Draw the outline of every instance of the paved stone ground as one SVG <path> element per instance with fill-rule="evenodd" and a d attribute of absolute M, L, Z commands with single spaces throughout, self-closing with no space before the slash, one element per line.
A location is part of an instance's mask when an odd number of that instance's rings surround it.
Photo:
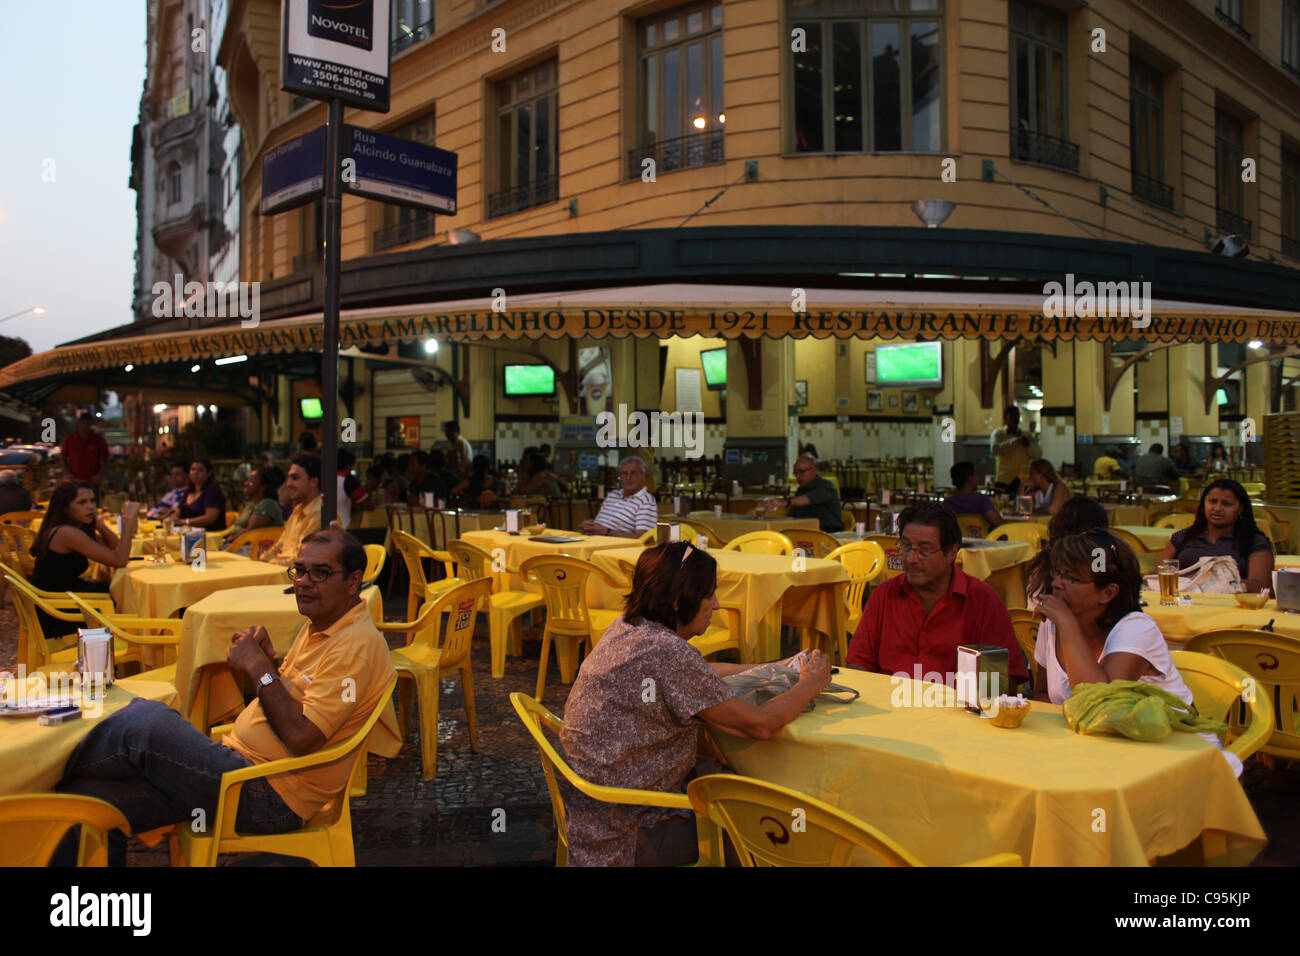
<path fill-rule="evenodd" d="M 509 704 L 509 692 L 534 693 L 539 642 L 525 640 L 523 659 L 507 658 L 507 675 L 500 681 L 491 679 L 486 624 L 482 619 L 473 653 L 480 749 L 476 755 L 471 750 L 459 677 L 443 679 L 440 697 L 438 771 L 434 781 L 423 782 L 419 744 L 415 721 L 399 756 L 392 760 L 369 756 L 367 796 L 352 801 L 357 864 L 363 866 L 548 866 L 554 862 L 555 838 L 549 798 L 535 747 Z M 1243 777 L 1243 785 L 1271 841 L 1253 865 L 1300 866 L 1300 816 L 1295 811 L 1300 794 L 1300 764 L 1270 768 L 1252 759 Z M 9 602 L 0 609 L 0 670 L 12 668 L 16 651 L 16 618 Z M 303 861 L 262 854 L 223 855 L 222 866 L 307 865 Z M 167 866 L 166 845 L 151 851 L 133 841 L 128 863 L 133 866 Z M 567 692 L 552 658 L 545 704 L 561 716 Z M 405 611 L 404 600 L 386 603 L 386 617 L 398 620 Z M 493 832 L 494 810 L 504 810 L 504 832 Z"/>

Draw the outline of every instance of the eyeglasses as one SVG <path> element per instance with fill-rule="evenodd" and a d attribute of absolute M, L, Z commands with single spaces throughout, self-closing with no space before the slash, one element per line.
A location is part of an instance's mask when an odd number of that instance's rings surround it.
<path fill-rule="evenodd" d="M 301 565 L 295 564 L 286 570 L 291 580 L 296 581 L 305 577 L 315 584 L 323 583 L 335 574 L 341 574 L 345 573 L 343 569 L 329 569 L 318 567 L 309 569 Z"/>
<path fill-rule="evenodd" d="M 898 551 L 901 556 L 906 557 L 914 551 L 921 560 L 928 560 L 943 552 L 943 548 L 937 548 L 931 545 L 925 545 L 917 547 L 907 541 L 901 541 L 898 545 Z"/>

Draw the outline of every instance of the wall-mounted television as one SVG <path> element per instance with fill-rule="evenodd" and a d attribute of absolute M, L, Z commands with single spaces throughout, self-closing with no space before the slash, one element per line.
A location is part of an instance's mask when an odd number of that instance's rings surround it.
<path fill-rule="evenodd" d="M 711 390 L 725 390 L 727 383 L 727 359 L 725 347 L 700 351 L 700 356 L 706 387 Z"/>
<path fill-rule="evenodd" d="M 310 421 L 320 420 L 323 416 L 323 410 L 322 399 L 319 397 L 306 397 L 299 400 L 301 414 L 304 419 Z"/>
<path fill-rule="evenodd" d="M 504 394 L 508 397 L 553 396 L 556 390 L 555 370 L 550 366 L 541 364 L 528 364 L 524 365 L 504 365 Z"/>
<path fill-rule="evenodd" d="M 883 387 L 928 387 L 939 388 L 943 386 L 942 342 L 935 341 L 882 345 L 875 348 L 876 367 L 876 385 Z"/>

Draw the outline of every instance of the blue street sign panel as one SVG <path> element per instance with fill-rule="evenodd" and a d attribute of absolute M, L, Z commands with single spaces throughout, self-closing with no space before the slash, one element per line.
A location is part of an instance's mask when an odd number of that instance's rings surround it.
<path fill-rule="evenodd" d="M 323 194 L 324 181 L 325 128 L 323 126 L 292 139 L 268 151 L 263 157 L 263 194 L 261 210 L 263 215 L 284 211 L 306 203 Z"/>
<path fill-rule="evenodd" d="M 738 464 L 740 461 L 740 452 L 736 449 L 727 449 L 725 452 L 725 464 Z"/>
<path fill-rule="evenodd" d="M 283 31 L 281 53 L 282 89 L 319 99 L 335 99 L 362 109 L 385 113 L 389 111 L 390 41 L 390 3 L 384 0 L 281 0 L 281 16 Z"/>
<path fill-rule="evenodd" d="M 446 214 L 455 214 L 457 210 L 457 154 L 434 147 L 349 125 L 345 129 L 346 153 L 355 163 L 355 179 L 345 176 L 344 185 L 350 192 L 387 202 L 427 209 Z"/>

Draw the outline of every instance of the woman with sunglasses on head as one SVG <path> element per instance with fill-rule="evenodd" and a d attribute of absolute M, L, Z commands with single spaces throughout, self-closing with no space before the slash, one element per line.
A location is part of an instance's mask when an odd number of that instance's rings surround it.
<path fill-rule="evenodd" d="M 1097 500 L 1083 496 L 1071 496 L 1048 522 L 1048 545 L 1036 555 L 1027 572 L 1027 605 L 1030 610 L 1036 609 L 1038 599 L 1042 594 L 1051 592 L 1051 546 L 1064 537 L 1090 530 L 1105 530 L 1108 526 L 1108 515 L 1105 509 Z"/>
<path fill-rule="evenodd" d="M 1249 497 L 1241 484 L 1231 479 L 1217 479 L 1206 486 L 1202 493 L 1194 521 L 1189 527 L 1175 532 L 1161 555 L 1161 560 L 1177 560 L 1181 570 L 1190 567 L 1204 556 L 1229 556 L 1235 560 L 1245 591 L 1255 592 L 1271 587 L 1274 557 L 1272 544 L 1256 525 Z"/>
<path fill-rule="evenodd" d="M 758 707 L 739 699 L 721 677 L 748 669 L 751 665 L 707 662 L 688 640 L 704 632 L 718 604 L 716 597 L 717 563 L 710 555 L 686 543 L 676 542 L 645 550 L 638 560 L 623 615 L 612 623 L 583 663 L 566 702 L 560 742 L 574 771 L 597 785 L 681 793 L 691 778 L 720 769 L 716 761 L 697 755 L 698 718 L 737 736 L 764 740 L 795 718 L 830 680 L 829 661 L 819 650 L 811 653 L 794 688 Z M 696 824 L 689 811 L 599 803 L 572 789 L 560 778 L 567 814 L 566 829 L 570 865 L 679 865 L 697 860 Z"/>

